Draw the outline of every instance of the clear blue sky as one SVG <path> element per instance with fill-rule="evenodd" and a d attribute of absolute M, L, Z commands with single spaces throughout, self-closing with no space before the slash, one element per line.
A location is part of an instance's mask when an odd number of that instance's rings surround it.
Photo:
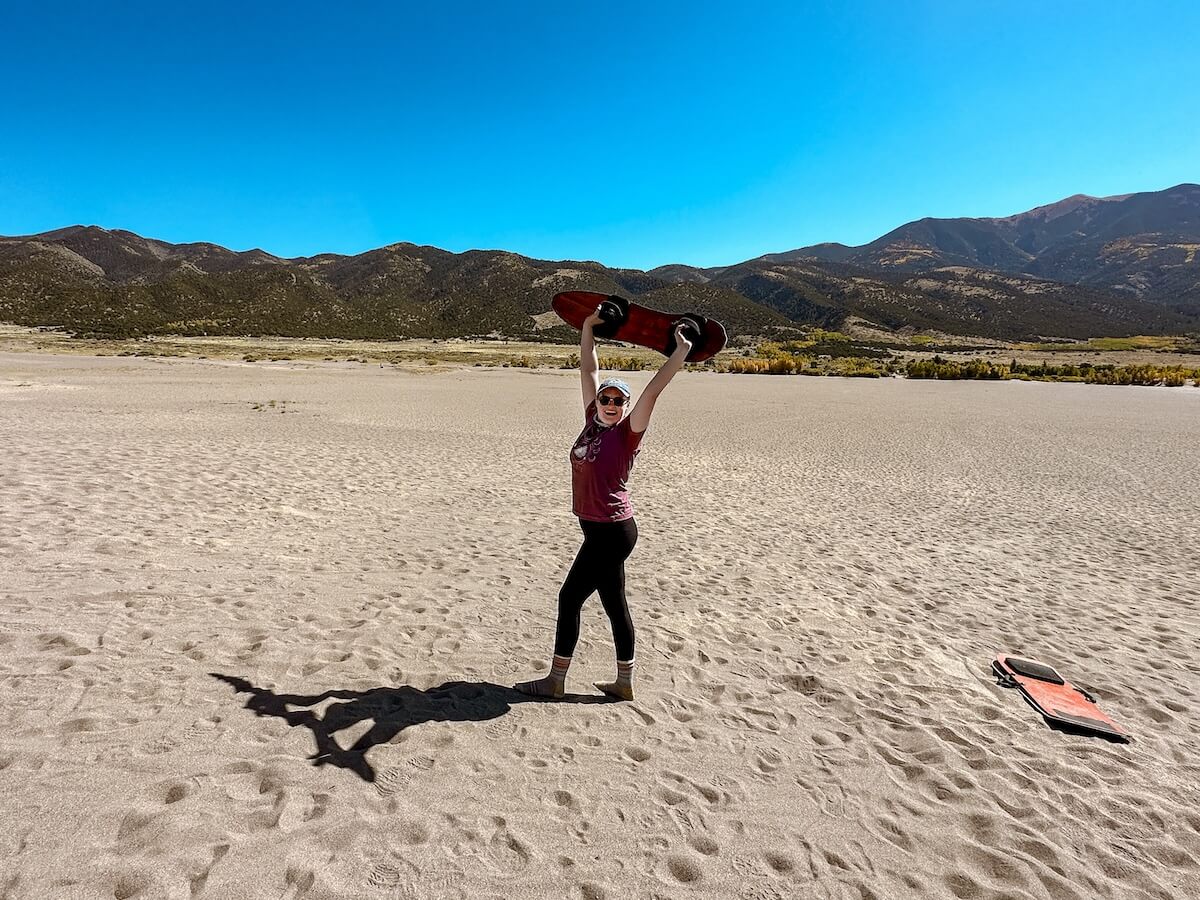
<path fill-rule="evenodd" d="M 861 243 L 920 216 L 1005 215 L 1081 192 L 1099 195 L 1159 189 L 1200 177 L 1200 5 L 1194 2 L 741 2 L 347 3 L 7 3 L 0 25 L 0 234 L 30 233 L 83 222 L 177 242 L 199 240 L 293 256 L 326 251 L 354 253 L 403 239 L 450 249 L 501 248 L 545 259 L 576 258 L 641 269 L 670 262 L 717 265 L 826 240 Z"/>

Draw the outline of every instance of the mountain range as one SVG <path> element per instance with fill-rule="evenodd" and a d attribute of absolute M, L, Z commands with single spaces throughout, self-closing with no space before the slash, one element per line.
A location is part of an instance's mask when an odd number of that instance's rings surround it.
<path fill-rule="evenodd" d="M 891 329 L 922 329 L 1002 339 L 1172 333 L 1200 330 L 1200 185 L 1186 184 L 1160 191 L 1101 198 L 1079 195 L 1005 218 L 920 219 L 859 247 L 824 243 L 721 267 L 664 266 L 648 271 L 612 268 L 590 261 L 544 261 L 502 251 L 453 252 L 401 242 L 356 255 L 326 254 L 284 260 L 261 250 L 233 251 L 211 243 L 174 244 L 95 226 L 74 226 L 34 235 L 0 238 L 0 321 L 62 327 L 81 333 L 124 335 L 152 333 L 265 334 L 378 338 L 484 336 L 573 341 L 575 334 L 550 313 L 550 298 L 560 290 L 583 289 L 625 294 L 657 308 L 694 311 L 722 319 L 734 336 L 784 333 L 799 326 L 841 327 L 851 318 Z"/>

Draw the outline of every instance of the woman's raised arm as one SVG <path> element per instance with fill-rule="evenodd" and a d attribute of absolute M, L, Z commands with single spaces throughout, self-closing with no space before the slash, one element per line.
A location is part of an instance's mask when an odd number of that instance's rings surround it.
<path fill-rule="evenodd" d="M 639 434 L 645 431 L 648 426 L 654 407 L 658 397 L 677 372 L 682 368 L 693 346 L 682 330 L 687 327 L 681 323 L 675 330 L 676 347 L 674 351 L 641 393 L 630 415 L 630 427 L 632 431 Z"/>
<path fill-rule="evenodd" d="M 583 405 L 585 413 L 589 404 L 595 401 L 599 386 L 599 364 L 594 342 L 593 327 L 603 321 L 596 311 L 582 323 L 580 350 L 580 369 Z"/>

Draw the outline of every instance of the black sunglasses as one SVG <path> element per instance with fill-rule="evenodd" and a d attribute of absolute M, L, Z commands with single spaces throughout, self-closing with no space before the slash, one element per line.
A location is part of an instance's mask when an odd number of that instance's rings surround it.
<path fill-rule="evenodd" d="M 597 397 L 597 400 L 600 405 L 610 405 L 623 406 L 627 403 L 627 398 L 623 396 L 614 397 L 601 395 Z"/>

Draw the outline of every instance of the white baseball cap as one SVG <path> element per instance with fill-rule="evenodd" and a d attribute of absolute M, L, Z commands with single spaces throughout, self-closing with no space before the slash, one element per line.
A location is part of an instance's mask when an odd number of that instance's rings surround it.
<path fill-rule="evenodd" d="M 612 377 L 604 380 L 598 387 L 597 393 L 607 388 L 613 388 L 619 390 L 627 399 L 631 397 L 631 391 L 627 383 L 619 378 Z"/>

